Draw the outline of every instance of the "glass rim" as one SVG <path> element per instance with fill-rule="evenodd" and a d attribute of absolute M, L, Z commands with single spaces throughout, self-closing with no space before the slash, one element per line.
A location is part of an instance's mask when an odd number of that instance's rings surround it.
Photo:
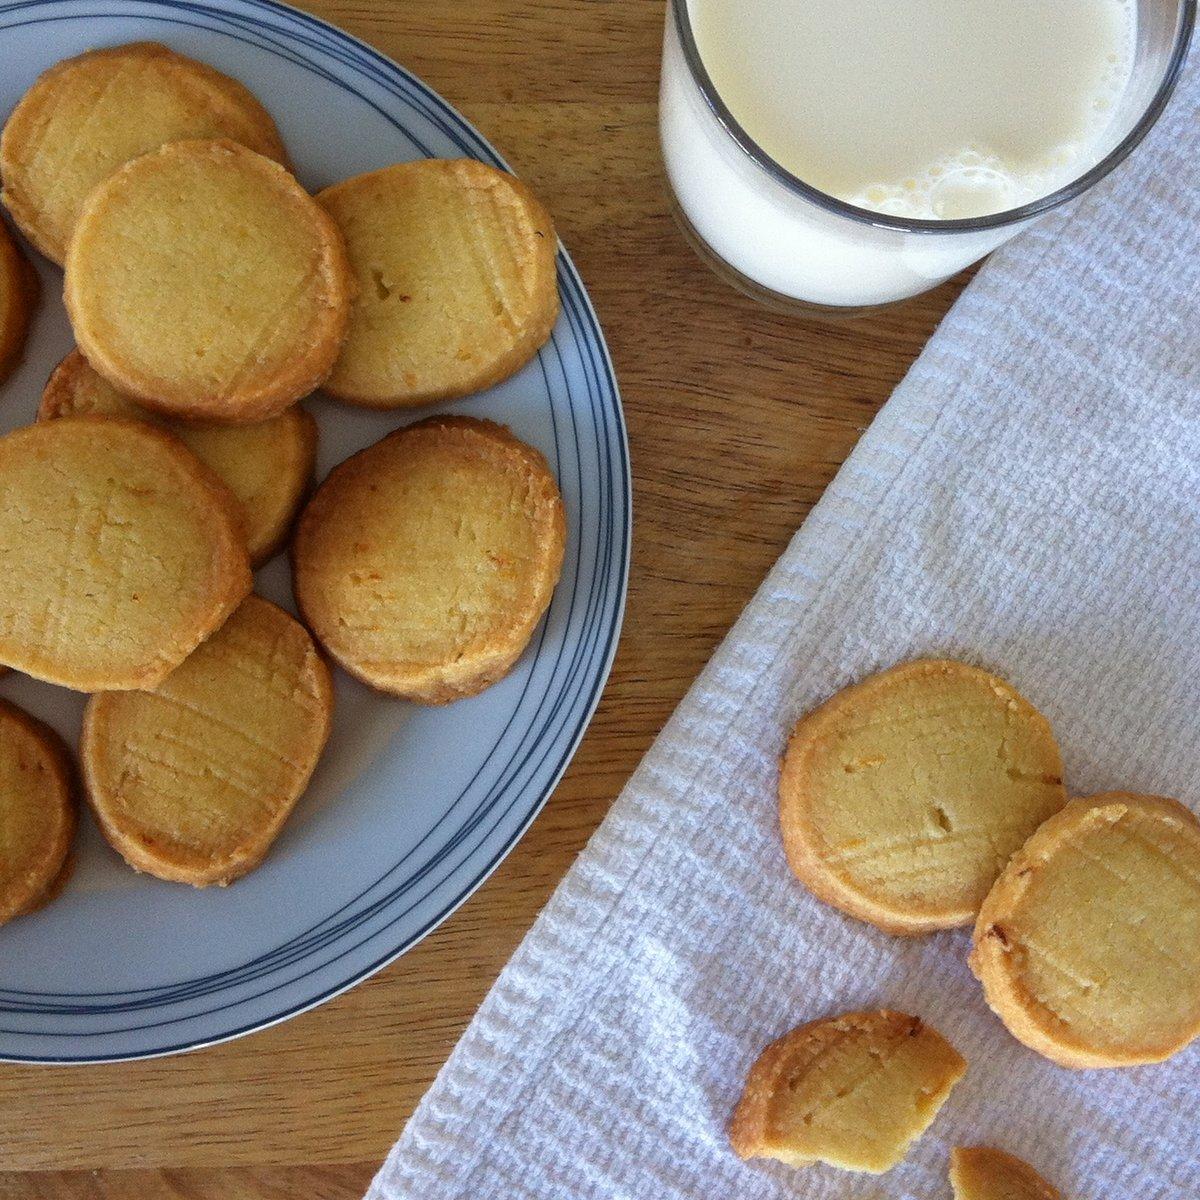
<path fill-rule="evenodd" d="M 785 188 L 825 210 L 859 223 L 901 232 L 925 234 L 992 231 L 1038 217 L 1082 195 L 1106 177 L 1131 154 L 1157 122 L 1172 95 L 1184 66 L 1196 21 L 1197 0 L 1180 0 L 1179 20 L 1169 60 L 1151 100 L 1129 133 L 1106 155 L 1085 172 L 1045 196 L 1017 207 L 978 217 L 949 219 L 909 218 L 881 213 L 848 203 L 818 189 L 784 167 L 753 139 L 725 104 L 704 63 L 693 32 L 687 0 L 669 0 L 687 66 L 714 117 L 748 158 Z"/>

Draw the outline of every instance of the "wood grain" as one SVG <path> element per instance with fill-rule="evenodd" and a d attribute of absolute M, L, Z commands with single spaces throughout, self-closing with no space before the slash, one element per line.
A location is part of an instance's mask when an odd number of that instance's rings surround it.
<path fill-rule="evenodd" d="M 528 835 L 485 887 L 436 933 L 393 967 L 321 1009 L 235 1043 L 168 1060 L 77 1069 L 0 1067 L 0 1199 L 137 1200 L 305 1196 L 317 1200 L 358 1196 L 502 966 L 672 710 L 957 293 L 957 283 L 871 318 L 836 324 L 785 318 L 760 309 L 710 276 L 687 248 L 670 218 L 656 140 L 656 95 L 663 6 L 660 0 L 331 0 L 306 6 L 414 69 L 476 123 L 546 200 L 591 292 L 612 349 L 624 397 L 634 463 L 636 531 L 624 638 L 600 710 L 568 774 Z"/>

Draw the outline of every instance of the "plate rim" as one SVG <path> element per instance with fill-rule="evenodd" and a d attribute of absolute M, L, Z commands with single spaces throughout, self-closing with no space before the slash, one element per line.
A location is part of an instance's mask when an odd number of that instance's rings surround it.
<path fill-rule="evenodd" d="M 610 511 L 625 523 L 623 537 L 616 531 L 609 544 L 620 556 L 619 568 L 608 577 L 616 582 L 608 640 L 593 676 L 593 691 L 562 747 L 560 760 L 511 835 L 497 849 L 461 890 L 417 931 L 341 981 L 270 1016 L 259 1018 L 221 1034 L 181 1040 L 175 1044 L 115 1054 L 76 1055 L 18 1054 L 0 1051 L 0 1063 L 68 1066 L 145 1060 L 180 1054 L 231 1041 L 285 1022 L 334 999 L 402 957 L 453 915 L 484 885 L 524 836 L 549 801 L 576 754 L 606 690 L 622 633 L 628 596 L 633 530 L 633 489 L 628 434 L 620 388 L 610 350 L 593 303 L 573 258 L 559 237 L 559 279 L 574 286 L 576 304 L 586 327 L 571 337 L 572 343 L 597 350 L 597 377 L 605 382 L 611 394 L 615 437 L 611 446 L 623 485 L 614 488 Z M 493 145 L 459 110 L 419 76 L 361 38 L 317 16 L 276 0 L 130 0 L 133 7 L 235 16 L 240 8 L 282 15 L 365 55 L 375 67 L 402 79 L 432 104 L 438 117 L 448 116 L 506 171 L 512 169 Z M 0 13 L 57 6 L 62 0 L 0 0 Z M 112 16 L 153 19 L 153 11 L 116 13 Z M 108 1036 L 99 1032 L 70 1034 L 76 1038 Z M 105 6 L 119 7 L 118 0 L 99 0 Z M 274 35 L 288 37 L 286 32 L 272 26 Z M 185 1022 L 205 1014 L 194 1014 L 178 1019 Z"/>

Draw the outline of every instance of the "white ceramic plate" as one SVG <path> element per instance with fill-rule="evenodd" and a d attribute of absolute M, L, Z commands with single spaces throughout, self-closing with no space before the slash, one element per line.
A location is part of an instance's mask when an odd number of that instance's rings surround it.
<path fill-rule="evenodd" d="M 0 926 L 0 1059 L 58 1062 L 110 1060 L 166 1054 L 226 1039 L 280 1021 L 335 995 L 403 953 L 473 892 L 522 835 L 559 779 L 592 715 L 613 658 L 624 604 L 630 527 L 629 458 L 616 382 L 597 321 L 571 261 L 561 253 L 558 272 L 563 313 L 551 341 L 526 369 L 503 385 L 451 407 L 502 421 L 546 454 L 562 485 L 570 536 L 563 576 L 546 620 L 515 672 L 481 696 L 437 711 L 390 701 L 339 675 L 334 735 L 312 785 L 262 867 L 227 889 L 196 890 L 136 875 L 108 848 L 86 816 L 77 846 L 78 867 L 64 895 L 40 913 Z M 410 158 L 471 156 L 502 166 L 494 150 L 449 106 L 411 74 L 328 24 L 266 0 L 28 0 L 0 5 L 0 115 L 5 115 L 41 70 L 87 48 L 152 38 L 213 65 L 248 84 L 275 116 L 304 184 L 314 190 L 350 175 Z M 0 432 L 32 421 L 45 378 L 73 342 L 60 304 L 61 273 L 39 261 L 45 296 L 26 363 L 0 390 Z M 318 474 L 412 417 L 368 413 L 312 399 L 321 429 Z M 84 697 L 11 675 L 0 682 L 0 693 L 55 725 L 74 745 Z M 282 557 L 259 572 L 260 592 L 291 607 L 290 575 Z"/>

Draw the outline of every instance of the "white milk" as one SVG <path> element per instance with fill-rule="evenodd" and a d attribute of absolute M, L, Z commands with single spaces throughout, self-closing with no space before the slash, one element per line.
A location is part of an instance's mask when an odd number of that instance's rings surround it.
<path fill-rule="evenodd" d="M 698 52 L 723 102 L 754 141 L 782 167 L 818 190 L 861 208 L 898 217 L 937 221 L 1002 213 L 1047 195 L 1085 172 L 1111 148 L 1106 135 L 1113 111 L 1128 81 L 1134 56 L 1135 0 L 690 0 L 689 10 Z M 674 23 L 669 17 L 662 88 L 661 123 L 665 162 L 683 213 L 712 250 L 748 279 L 785 296 L 831 305 L 877 304 L 919 292 L 987 252 L 1015 232 L 1012 225 L 979 233 L 920 234 L 861 225 L 822 210 L 776 180 L 745 154 L 718 123 L 687 68 Z"/>

